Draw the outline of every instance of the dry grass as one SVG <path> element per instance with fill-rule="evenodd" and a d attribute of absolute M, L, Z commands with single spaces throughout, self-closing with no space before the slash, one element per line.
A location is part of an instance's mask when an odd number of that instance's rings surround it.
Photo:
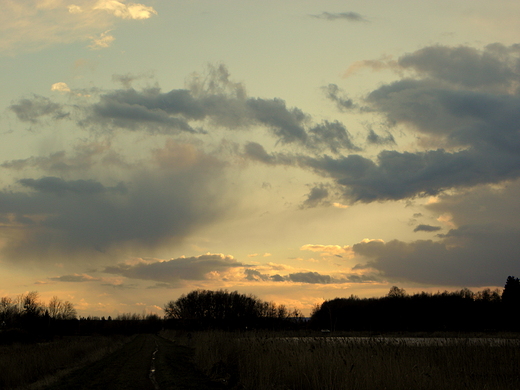
<path fill-rule="evenodd" d="M 16 344 L 8 346 L 0 346 L 0 389 L 36 389 L 48 386 L 60 377 L 74 369 L 101 358 L 121 346 L 127 340 L 121 337 L 83 336 L 81 337 L 69 337 L 59 340 L 45 343 L 33 344 Z"/>
<path fill-rule="evenodd" d="M 397 338 L 392 344 L 377 338 L 361 340 L 325 337 L 289 338 L 273 337 L 269 335 L 230 334 L 222 332 L 199 332 L 184 340 L 195 348 L 196 363 L 209 374 L 219 376 L 248 390 L 284 389 L 328 389 L 332 390 L 347 389 L 367 390 L 372 389 L 450 389 L 498 389 L 503 390 L 520 388 L 520 350 L 518 341 L 506 341 L 500 346 L 490 342 L 473 343 L 462 340 L 456 343 L 450 343 L 445 340 L 431 340 L 428 345 L 413 345 Z"/>

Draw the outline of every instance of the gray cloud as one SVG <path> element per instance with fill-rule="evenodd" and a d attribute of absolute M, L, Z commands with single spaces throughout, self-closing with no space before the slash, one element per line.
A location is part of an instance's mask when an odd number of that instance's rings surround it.
<path fill-rule="evenodd" d="M 388 132 L 387 132 L 386 136 L 382 136 L 376 133 L 373 129 L 369 129 L 369 133 L 367 136 L 367 142 L 370 144 L 381 145 L 392 144 L 396 144 L 395 140 L 392 134 Z"/>
<path fill-rule="evenodd" d="M 322 284 L 328 284 L 332 283 L 332 279 L 330 275 L 323 275 L 316 272 L 301 272 L 297 273 L 289 274 L 287 278 L 293 282 L 299 283 Z"/>
<path fill-rule="evenodd" d="M 351 135 L 343 124 L 337 121 L 332 122 L 324 121 L 324 122 L 309 129 L 309 133 L 310 135 L 308 145 L 312 148 L 321 148 L 324 146 L 334 153 L 339 153 L 341 149 L 344 149 L 352 151 L 362 150 L 353 143 Z"/>
<path fill-rule="evenodd" d="M 325 93 L 327 98 L 336 103 L 337 108 L 341 111 L 346 111 L 350 110 L 355 107 L 353 100 L 348 97 L 336 84 L 330 84 L 327 86 L 322 88 Z"/>
<path fill-rule="evenodd" d="M 413 152 L 381 151 L 375 160 L 358 155 L 340 156 L 336 158 L 325 156 L 315 158 L 298 155 L 292 163 L 312 169 L 320 175 L 334 179 L 336 183 L 344 187 L 344 195 L 351 201 L 371 202 L 378 200 L 397 200 L 416 196 L 435 195 L 452 188 L 467 188 L 486 183 L 498 183 L 520 177 L 520 133 L 517 128 L 520 121 L 520 96 L 514 93 L 519 86 L 520 72 L 520 45 L 508 47 L 497 44 L 479 50 L 468 47 L 428 47 L 402 57 L 398 62 L 402 69 L 412 68 L 418 71 L 419 79 L 403 79 L 380 87 L 368 94 L 364 110 L 382 114 L 391 126 L 405 125 L 422 134 L 423 143 L 438 146 L 426 151 Z M 377 142 L 381 141 L 380 137 L 371 133 L 368 139 Z M 270 161 L 278 161 L 273 154 Z"/>
<path fill-rule="evenodd" d="M 179 258 L 166 261 L 154 262 L 143 262 L 135 265 L 121 264 L 114 266 L 106 267 L 104 271 L 106 273 L 116 274 L 135 279 L 151 280 L 163 283 L 171 283 L 180 280 L 203 280 L 207 278 L 207 274 L 213 271 L 224 272 L 232 268 L 243 267 L 247 266 L 230 256 L 226 256 L 218 254 L 208 254 L 195 257 Z"/>
<path fill-rule="evenodd" d="M 438 240 L 420 240 L 409 242 L 394 240 L 386 243 L 375 241 L 354 244 L 353 249 L 357 255 L 363 256 L 368 260 L 355 268 L 373 268 L 383 273 L 386 278 L 447 286 L 502 286 L 507 276 L 515 273 L 518 268 L 518 254 L 520 250 L 520 222 L 517 217 L 520 213 L 520 206 L 518 199 L 520 192 L 520 179 L 498 189 L 488 186 L 479 186 L 469 191 L 440 196 L 438 202 L 427 206 L 430 212 L 451 216 L 451 223 L 457 226 L 445 234 L 438 234 Z"/>
<path fill-rule="evenodd" d="M 158 152 L 157 165 L 145 164 L 128 176 L 125 185 L 110 186 L 97 181 L 80 179 L 67 181 L 56 177 L 46 177 L 39 179 L 20 179 L 19 181 L 27 191 L 5 190 L 0 192 L 0 215 L 12 222 L 4 226 L 4 230 L 15 229 L 17 233 L 11 235 L 3 250 L 5 256 L 13 261 L 51 260 L 62 254 L 71 261 L 80 258 L 91 260 L 115 248 L 142 247 L 152 250 L 168 242 L 179 241 L 196 228 L 206 224 L 223 215 L 229 205 L 228 201 L 232 198 L 225 185 L 224 166 L 220 160 L 187 146 L 169 144 Z M 22 217 L 32 222 L 21 226 Z"/>
<path fill-rule="evenodd" d="M 308 208 L 315 207 L 326 202 L 329 195 L 329 191 L 325 185 L 321 184 L 322 185 L 317 185 L 312 188 L 310 192 L 307 196 L 307 199 L 303 203 L 302 208 Z"/>
<path fill-rule="evenodd" d="M 421 224 L 419 225 L 418 225 L 414 228 L 414 232 L 424 231 L 425 232 L 432 232 L 441 230 L 441 228 L 442 227 L 429 225 Z"/>
<path fill-rule="evenodd" d="M 33 156 L 29 158 L 6 161 L 0 165 L 3 168 L 21 171 L 28 168 L 35 168 L 46 172 L 62 174 L 69 174 L 73 172 L 85 172 L 93 168 L 97 164 L 106 165 L 115 165 L 127 168 L 128 164 L 124 162 L 122 157 L 114 151 L 110 149 L 110 142 L 86 142 L 75 146 L 73 152 L 61 151 L 52 153 L 47 156 Z"/>
<path fill-rule="evenodd" d="M 439 45 L 426 47 L 415 52 L 402 56 L 398 61 L 399 66 L 405 69 L 412 69 L 422 75 L 455 84 L 465 88 L 497 88 L 501 90 L 510 90 L 511 82 L 516 82 L 516 88 L 520 79 L 519 75 L 520 59 L 520 44 L 515 44 L 508 47 L 498 43 L 487 45 L 482 51 L 472 47 L 464 46 L 451 47 Z"/>
<path fill-rule="evenodd" d="M 257 270 L 251 269 L 250 270 L 249 268 L 244 270 L 244 274 L 246 275 L 246 279 L 250 281 L 265 281 L 269 280 L 269 275 L 265 274 L 263 274 Z"/>
<path fill-rule="evenodd" d="M 292 273 L 287 275 L 283 275 L 277 274 L 273 275 L 265 274 L 253 269 L 245 269 L 246 280 L 262 282 L 263 281 L 286 282 L 312 284 L 333 284 L 356 283 L 364 283 L 372 281 L 377 281 L 380 279 L 373 275 L 343 274 L 339 274 L 335 276 L 325 275 L 312 271 Z"/>
<path fill-rule="evenodd" d="M 510 230 L 494 224 L 477 226 L 466 226 L 452 230 L 442 241 L 422 240 L 406 243 L 398 240 L 394 240 L 387 243 L 375 242 L 354 244 L 353 248 L 357 255 L 361 255 L 370 259 L 367 263 L 358 265 L 355 269 L 373 268 L 383 273 L 385 277 L 398 280 L 408 280 L 421 283 L 451 286 L 475 286 L 502 285 L 506 277 L 518 267 L 517 253 L 520 249 L 517 238 L 520 233 L 520 229 Z"/>
<path fill-rule="evenodd" d="M 353 22 L 368 22 L 368 20 L 358 13 L 354 12 L 331 13 L 327 12 L 322 12 L 321 14 L 315 15 L 310 15 L 315 18 L 328 20 L 330 21 L 341 20 L 345 20 Z"/>
<path fill-rule="evenodd" d="M 377 157 L 377 164 L 373 161 L 358 155 L 351 155 L 334 159 L 327 156 L 320 158 L 300 158 L 300 164 L 308 167 L 325 176 L 332 177 L 339 184 L 345 187 L 345 197 L 353 201 L 369 202 L 379 200 L 396 200 L 416 196 L 435 195 L 446 189 L 470 187 L 483 183 L 496 183 L 516 177 L 520 174 L 520 154 L 516 155 L 504 153 L 484 156 L 474 150 L 467 150 L 451 153 L 440 149 L 432 151 L 414 153 L 391 151 L 383 151 Z"/>
<path fill-rule="evenodd" d="M 203 134 L 208 131 L 201 128 L 208 125 L 242 132 L 253 126 L 262 126 L 282 144 L 292 144 L 317 152 L 329 149 L 335 154 L 342 150 L 360 150 L 354 143 L 346 127 L 338 121 L 314 123 L 310 115 L 295 107 L 288 107 L 284 100 L 277 98 L 268 99 L 246 96 L 244 85 L 230 81 L 227 69 L 223 65 L 209 68 L 205 77 L 194 75 L 187 89 L 176 89 L 165 93 L 158 87 L 137 90 L 132 88 L 116 90 L 100 93 L 98 102 L 90 103 L 79 100 L 69 107 L 80 126 L 90 129 L 99 130 L 123 129 L 133 131 L 143 131 L 155 134 L 176 134 L 180 133 Z M 23 99 L 10 107 L 21 120 L 36 123 L 39 117 L 50 116 L 57 118 L 65 116 L 62 106 L 46 98 L 36 96 L 31 99 Z M 119 78 L 127 84 L 131 82 L 131 76 Z M 338 103 L 346 104 L 346 101 L 338 100 Z"/>
<path fill-rule="evenodd" d="M 17 103 L 10 105 L 9 109 L 14 112 L 22 122 L 38 123 L 39 119 L 43 117 L 49 117 L 55 119 L 60 119 L 68 116 L 68 113 L 63 112 L 63 108 L 60 104 L 53 102 L 48 98 L 38 95 L 34 95 L 31 99 L 27 98 L 20 99 Z"/>
<path fill-rule="evenodd" d="M 39 179 L 20 179 L 18 182 L 24 186 L 34 189 L 34 190 L 46 193 L 51 193 L 63 195 L 67 193 L 90 195 L 99 194 L 106 192 L 118 192 L 122 194 L 126 193 L 127 189 L 124 184 L 120 182 L 116 187 L 107 187 L 93 180 L 78 180 L 66 181 L 60 178 L 54 177 L 44 177 Z"/>

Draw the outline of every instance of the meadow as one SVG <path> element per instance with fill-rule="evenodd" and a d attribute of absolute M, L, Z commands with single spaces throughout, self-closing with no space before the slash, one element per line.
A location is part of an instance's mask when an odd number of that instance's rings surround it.
<path fill-rule="evenodd" d="M 231 333 L 214 331 L 186 333 L 176 333 L 172 331 L 163 335 L 194 347 L 196 364 L 208 374 L 225 382 L 232 388 L 252 390 L 281 389 L 307 390 L 316 389 L 341 390 L 424 389 L 446 390 L 467 389 L 498 389 L 503 390 L 520 388 L 520 347 L 518 339 L 503 339 L 498 343 L 495 338 L 482 338 L 477 342 L 472 338 L 460 338 L 455 340 L 439 337 L 429 339 L 425 342 L 410 342 L 411 339 L 371 337 L 360 338 L 315 336 L 297 337 L 280 337 L 275 333 Z"/>
<path fill-rule="evenodd" d="M 28 389 L 35 390 L 46 387 L 62 376 L 77 368 L 99 359 L 114 351 L 126 342 L 130 337 L 113 335 L 109 337 L 103 336 L 68 336 L 52 341 L 37 343 L 15 343 L 11 345 L 0 345 L 0 389 L 6 390 L 11 389 Z"/>

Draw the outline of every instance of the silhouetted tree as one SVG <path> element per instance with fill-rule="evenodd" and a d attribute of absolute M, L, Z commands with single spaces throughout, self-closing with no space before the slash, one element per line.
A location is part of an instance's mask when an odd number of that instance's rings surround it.
<path fill-rule="evenodd" d="M 506 305 L 511 306 L 516 306 L 520 305 L 520 279 L 513 276 L 508 276 L 502 295 L 502 300 Z"/>
<path fill-rule="evenodd" d="M 64 301 L 60 300 L 56 295 L 49 301 L 48 308 L 48 313 L 50 317 L 54 319 L 63 320 L 76 319 L 77 315 L 76 311 L 72 303 L 68 301 Z"/>
<path fill-rule="evenodd" d="M 404 289 L 396 286 L 392 286 L 389 291 L 387 295 L 387 297 L 392 298 L 403 298 L 407 296 L 408 295 Z"/>
<path fill-rule="evenodd" d="M 289 322 L 290 318 L 302 316 L 298 311 L 290 311 L 283 305 L 278 306 L 273 303 L 264 302 L 252 295 L 246 295 L 236 292 L 230 292 L 223 290 L 216 291 L 202 290 L 195 290 L 173 301 L 168 302 L 164 307 L 166 318 L 181 321 L 187 327 L 217 328 L 234 329 L 250 327 L 279 327 L 285 321 Z"/>

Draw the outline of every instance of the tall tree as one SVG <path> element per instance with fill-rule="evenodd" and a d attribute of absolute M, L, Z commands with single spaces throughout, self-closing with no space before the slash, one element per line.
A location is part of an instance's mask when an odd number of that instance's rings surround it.
<path fill-rule="evenodd" d="M 502 302 L 508 306 L 515 306 L 517 309 L 520 304 L 520 279 L 513 276 L 508 276 L 504 289 L 502 293 Z"/>

